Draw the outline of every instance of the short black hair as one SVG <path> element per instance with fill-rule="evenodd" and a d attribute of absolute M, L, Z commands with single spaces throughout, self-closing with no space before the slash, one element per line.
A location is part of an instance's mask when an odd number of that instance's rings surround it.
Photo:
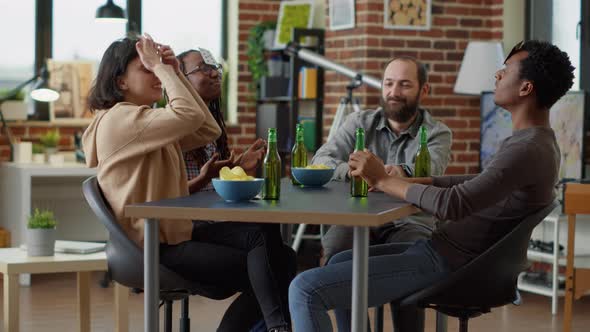
<path fill-rule="evenodd" d="M 425 65 L 419 61 L 414 57 L 406 55 L 401 55 L 393 58 L 388 61 L 385 66 L 384 71 L 387 66 L 393 62 L 398 60 L 402 61 L 411 62 L 415 64 L 417 69 L 417 75 L 420 89 L 427 81 L 427 69 Z"/>
<path fill-rule="evenodd" d="M 538 106 L 544 108 L 549 108 L 567 92 L 572 87 L 574 76 L 573 72 L 575 68 L 571 63 L 568 54 L 562 51 L 556 46 L 548 42 L 535 40 L 527 40 L 515 46 L 509 55 L 506 60 L 514 54 L 523 51 L 528 52 L 528 56 L 520 61 L 520 78 L 532 81 L 535 91 L 535 95 Z"/>
<path fill-rule="evenodd" d="M 103 56 L 99 66 L 97 76 L 89 93 L 88 100 L 88 106 L 92 112 L 103 109 L 108 109 L 112 107 L 117 103 L 123 101 L 124 95 L 117 83 L 118 78 L 125 73 L 128 65 L 132 60 L 139 56 L 135 46 L 138 40 L 134 38 L 127 37 L 115 41 L 108 47 Z"/>

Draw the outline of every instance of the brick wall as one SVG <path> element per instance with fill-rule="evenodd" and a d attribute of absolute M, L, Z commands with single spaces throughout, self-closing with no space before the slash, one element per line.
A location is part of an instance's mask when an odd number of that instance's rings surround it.
<path fill-rule="evenodd" d="M 356 0 L 356 28 L 340 31 L 326 31 L 326 56 L 349 67 L 380 78 L 385 62 L 396 55 L 405 54 L 414 56 L 428 65 L 430 70 L 431 93 L 425 101 L 424 106 L 431 110 L 435 117 L 445 122 L 453 130 L 452 162 L 447 170 L 449 174 L 478 172 L 479 130 L 479 97 L 466 97 L 453 94 L 453 86 L 468 40 L 502 40 L 502 26 L 503 0 L 433 0 L 431 29 L 426 31 L 390 30 L 383 27 L 384 0 Z M 276 19 L 279 4 L 275 1 L 251 0 L 240 0 L 239 47 L 239 125 L 229 129 L 234 135 L 232 142 L 236 144 L 249 142 L 254 139 L 255 103 L 249 100 L 251 95 L 247 88 L 250 76 L 247 70 L 245 48 L 248 29 L 261 20 Z M 333 72 L 326 72 L 324 129 L 326 137 L 340 98 L 344 95 L 348 79 Z M 363 107 L 372 108 L 378 106 L 380 93 L 377 89 L 363 87 L 355 90 L 355 96 L 360 97 Z M 328 21 L 328 1 L 326 0 L 326 17 Z"/>

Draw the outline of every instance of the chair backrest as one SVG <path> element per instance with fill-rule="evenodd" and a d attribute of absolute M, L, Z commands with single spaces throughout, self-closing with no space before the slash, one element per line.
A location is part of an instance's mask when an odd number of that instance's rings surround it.
<path fill-rule="evenodd" d="M 553 202 L 547 206 L 526 217 L 519 225 L 483 253 L 462 267 L 440 282 L 417 292 L 403 299 L 399 305 L 418 304 L 423 306 L 434 304 L 440 307 L 480 308 L 484 310 L 514 302 L 518 298 L 517 281 L 519 274 L 527 268 L 528 264 L 527 253 L 529 241 L 534 228 L 560 204 Z"/>
<path fill-rule="evenodd" d="M 126 234 L 116 219 L 100 188 L 97 178 L 93 176 L 84 181 L 83 186 L 83 193 L 91 209 L 107 229 L 109 233 L 109 241 L 106 248 L 107 259 L 109 271 L 113 280 L 125 286 L 132 288 L 138 288 L 142 289 L 144 284 L 143 269 L 143 253 L 140 247 L 128 238 Z M 160 289 L 163 291 L 171 291 L 184 290 L 192 294 L 199 294 L 211 298 L 225 298 L 229 295 L 213 286 L 198 284 L 188 281 L 164 266 L 160 264 Z"/>

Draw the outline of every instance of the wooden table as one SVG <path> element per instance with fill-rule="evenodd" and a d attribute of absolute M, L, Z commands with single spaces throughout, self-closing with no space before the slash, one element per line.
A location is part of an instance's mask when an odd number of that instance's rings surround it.
<path fill-rule="evenodd" d="M 322 188 L 304 188 L 292 185 L 289 179 L 283 179 L 281 186 L 281 199 L 277 201 L 256 200 L 233 203 L 225 202 L 213 191 L 196 193 L 190 196 L 179 198 L 125 206 L 125 217 L 145 218 L 144 251 L 145 260 L 144 275 L 145 304 L 144 308 L 145 330 L 149 332 L 156 331 L 159 325 L 158 308 L 159 262 L 158 241 L 158 218 L 271 223 L 296 224 L 322 224 L 354 226 L 353 261 L 353 288 L 352 299 L 353 319 L 353 331 L 361 332 L 367 329 L 368 245 L 368 226 L 376 226 L 408 216 L 419 211 L 416 207 L 381 193 L 369 193 L 369 198 L 351 198 L 349 192 L 349 183 L 339 182 L 331 182 Z"/>
<path fill-rule="evenodd" d="M 57 253 L 53 256 L 37 257 L 28 257 L 26 251 L 19 248 L 5 248 L 0 250 L 0 271 L 3 275 L 4 297 L 4 332 L 19 332 L 19 290 L 18 277 L 20 273 L 42 273 L 77 272 L 78 331 L 85 332 L 90 331 L 90 271 L 107 271 L 106 252 L 82 255 Z M 115 283 L 115 325 L 116 331 L 128 331 L 127 308 L 128 289 Z"/>
<path fill-rule="evenodd" d="M 568 218 L 568 234 L 566 264 L 566 287 L 564 317 L 564 332 L 571 332 L 572 324 L 572 312 L 574 299 L 579 299 L 590 290 L 590 268 L 578 267 L 574 266 L 575 235 L 576 219 L 576 214 L 590 214 L 590 184 L 584 184 L 568 183 L 564 190 L 564 211 Z"/>

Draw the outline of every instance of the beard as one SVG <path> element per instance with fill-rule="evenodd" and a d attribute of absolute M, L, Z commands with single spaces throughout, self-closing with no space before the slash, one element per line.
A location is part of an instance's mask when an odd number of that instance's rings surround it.
<path fill-rule="evenodd" d="M 385 116 L 390 119 L 396 122 L 403 123 L 407 122 L 415 115 L 418 110 L 418 104 L 419 94 L 412 99 L 406 98 L 397 98 L 393 97 L 385 99 L 386 98 L 381 97 L 381 105 L 384 111 Z M 390 105 L 387 101 L 394 100 L 400 103 L 396 105 Z"/>

